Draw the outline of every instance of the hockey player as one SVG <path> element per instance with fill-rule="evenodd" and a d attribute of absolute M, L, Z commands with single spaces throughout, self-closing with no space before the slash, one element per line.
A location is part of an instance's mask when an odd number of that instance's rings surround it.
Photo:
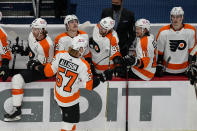
<path fill-rule="evenodd" d="M 29 61 L 27 64 L 27 70 L 24 70 L 18 74 L 14 75 L 12 78 L 12 96 L 14 109 L 13 107 L 13 113 L 4 115 L 4 121 L 13 121 L 20 120 L 21 118 L 21 109 L 23 96 L 24 92 L 23 87 L 26 83 L 29 83 L 38 80 L 45 79 L 46 77 L 38 71 L 34 70 L 34 67 L 37 65 L 41 64 L 45 65 L 50 62 L 51 62 L 54 55 L 54 45 L 51 39 L 47 34 L 46 27 L 47 27 L 47 23 L 44 19 L 40 18 L 38 18 L 34 20 L 31 25 L 32 31 L 29 36 L 29 46 L 30 50 L 29 55 L 30 60 Z"/>
<path fill-rule="evenodd" d="M 102 19 L 101 20 L 94 28 L 93 33 L 93 38 L 90 38 L 89 45 L 90 50 L 91 54 L 91 60 L 92 61 L 88 60 L 89 63 L 93 63 L 93 64 L 95 68 L 95 72 L 92 73 L 96 74 L 99 74 L 104 72 L 105 70 L 110 69 L 118 68 L 121 63 L 121 59 L 122 59 L 121 55 L 119 51 L 119 47 L 118 44 L 119 40 L 116 32 L 113 28 L 115 24 L 115 22 L 111 17 L 107 17 Z M 94 69 L 91 70 L 94 71 Z M 92 65 L 91 67 L 93 67 Z"/>
<path fill-rule="evenodd" d="M 131 66 L 129 73 L 129 77 L 134 78 L 140 78 L 144 80 L 149 80 L 153 78 L 156 70 L 156 52 L 157 54 L 156 46 L 154 42 L 154 37 L 151 33 L 150 35 L 150 23 L 148 20 L 144 19 L 140 19 L 135 22 L 136 31 L 137 42 L 136 47 L 136 56 L 128 56 L 128 55 L 124 57 L 124 60 L 127 66 Z"/>
<path fill-rule="evenodd" d="M 67 52 L 72 43 L 74 37 L 78 36 L 78 35 L 82 36 L 86 39 L 88 40 L 88 34 L 85 32 L 78 29 L 79 21 L 77 17 L 78 16 L 72 15 L 67 15 L 64 20 L 65 28 L 66 28 L 66 32 L 59 34 L 55 39 L 55 54 L 59 51 L 66 50 Z M 89 52 L 88 47 L 87 49 L 88 44 L 89 43 L 87 43 L 84 54 L 83 55 L 85 58 L 86 56 Z"/>
<path fill-rule="evenodd" d="M 62 119 L 63 117 L 62 127 L 61 131 L 72 131 L 76 130 L 76 125 L 79 121 L 80 115 L 79 102 L 80 92 L 79 88 L 86 88 L 87 90 L 91 90 L 97 86 L 100 82 L 100 78 L 95 77 L 93 78 L 91 71 L 90 66 L 87 61 L 81 58 L 80 58 L 83 54 L 85 50 L 87 42 L 88 41 L 81 36 L 77 36 L 73 38 L 73 39 L 71 47 L 69 47 L 68 52 L 66 51 L 60 51 L 55 55 L 53 60 L 52 63 L 46 65 L 44 69 L 39 71 L 43 72 L 48 77 L 54 76 L 56 73 L 56 85 L 54 91 L 55 100 L 56 100 L 58 104 L 62 111 Z M 103 78 L 101 79 L 108 80 L 112 79 L 112 75 L 108 74 L 108 70 L 103 73 Z M 38 67 L 37 69 L 43 69 Z"/>
<path fill-rule="evenodd" d="M 0 27 L 0 67 L 1 65 L 0 70 L 0 77 L 2 77 L 2 80 L 5 81 L 6 81 L 9 75 L 9 62 L 11 59 L 11 53 L 9 49 L 9 47 L 7 41 L 7 35 L 5 31 L 4 32 L 3 28 Z"/>
<path fill-rule="evenodd" d="M 163 76 L 164 70 L 164 68 L 166 68 L 166 72 L 172 74 L 181 74 L 185 72 L 189 65 L 188 60 L 189 55 L 195 45 L 196 39 L 196 30 L 192 25 L 186 24 L 183 23 L 184 16 L 184 12 L 182 8 L 180 7 L 173 7 L 170 13 L 170 18 L 171 24 L 165 26 L 160 29 L 157 35 L 156 42 L 157 40 L 158 52 L 158 57 L 157 64 L 158 62 L 157 71 L 157 76 Z M 171 58 L 170 62 L 169 60 L 170 56 Z"/>

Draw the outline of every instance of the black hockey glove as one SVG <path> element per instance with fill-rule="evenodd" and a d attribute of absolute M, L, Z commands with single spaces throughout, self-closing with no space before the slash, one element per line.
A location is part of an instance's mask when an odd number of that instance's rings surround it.
<path fill-rule="evenodd" d="M 99 78 L 100 76 L 100 81 L 104 82 L 108 80 L 112 80 L 113 70 L 109 69 L 107 70 L 106 70 L 101 74 L 100 74 Z"/>
<path fill-rule="evenodd" d="M 116 58 L 115 56 L 113 60 L 114 64 L 114 72 L 115 76 L 120 77 L 121 77 L 125 78 L 127 70 L 126 69 L 126 68 L 123 58 L 119 56 L 116 56 Z"/>
<path fill-rule="evenodd" d="M 96 73 L 94 65 L 91 58 L 87 57 L 89 58 L 85 58 L 85 60 L 89 63 L 91 70 L 91 71 L 93 75 L 93 77 Z"/>
<path fill-rule="evenodd" d="M 126 78 L 127 71 L 127 67 L 123 65 L 119 66 L 114 68 L 114 73 L 116 77 Z"/>
<path fill-rule="evenodd" d="M 27 69 L 31 70 L 35 70 L 35 67 L 39 65 L 43 65 L 37 60 L 32 60 L 28 61 L 27 65 Z"/>
<path fill-rule="evenodd" d="M 156 71 L 155 76 L 160 77 L 162 77 L 164 74 L 164 66 L 161 64 L 157 64 L 156 69 Z"/>
<path fill-rule="evenodd" d="M 197 65 L 193 64 L 191 64 L 187 70 L 186 73 L 188 77 L 189 81 L 190 79 L 190 84 L 193 85 L 194 85 L 194 82 L 197 81 Z"/>
<path fill-rule="evenodd" d="M 138 64 L 138 59 L 136 57 L 127 55 L 124 57 L 123 58 L 124 62 L 126 66 L 134 66 Z"/>
<path fill-rule="evenodd" d="M 20 54 L 24 52 L 23 47 L 24 46 L 17 45 L 13 45 L 12 48 L 12 53 L 16 53 Z"/>
<path fill-rule="evenodd" d="M 9 68 L 9 60 L 7 59 L 3 59 L 2 62 L 2 66 L 0 68 L 0 77 L 2 77 L 2 80 L 5 81 L 6 81 L 9 76 L 10 73 Z"/>

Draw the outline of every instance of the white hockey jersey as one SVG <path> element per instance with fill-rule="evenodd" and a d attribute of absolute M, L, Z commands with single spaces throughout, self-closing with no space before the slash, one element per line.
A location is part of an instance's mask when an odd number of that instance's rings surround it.
<path fill-rule="evenodd" d="M 44 65 L 45 65 L 50 62 L 52 61 L 54 54 L 54 44 L 51 39 L 47 34 L 47 37 L 46 38 L 40 41 L 37 41 L 33 35 L 32 32 L 29 35 L 29 46 L 31 50 L 29 54 L 30 59 L 38 60 Z"/>
<path fill-rule="evenodd" d="M 9 47 L 7 41 L 7 35 L 5 31 L 4 32 L 3 28 L 0 27 L 0 66 L 2 63 L 1 64 L 2 60 L 3 59 L 5 59 L 3 58 L 10 60 L 11 60 L 11 53 L 9 49 Z"/>
<path fill-rule="evenodd" d="M 72 44 L 73 38 L 68 35 L 67 32 L 66 32 L 59 34 L 55 39 L 55 54 L 59 51 L 64 51 L 62 50 L 68 51 L 69 48 Z M 78 31 L 78 35 L 80 35 L 88 41 L 89 41 L 88 34 L 86 32 L 79 30 Z M 83 55 L 85 58 L 86 56 L 89 52 L 88 46 L 88 42 L 87 44 Z"/>
<path fill-rule="evenodd" d="M 116 31 L 113 30 L 110 34 L 109 32 L 105 37 L 103 37 L 100 35 L 98 26 L 101 26 L 98 24 L 94 27 L 93 34 L 93 38 L 94 42 L 93 44 L 89 44 L 90 51 L 91 53 L 92 61 L 95 67 L 97 73 L 102 73 L 106 70 L 109 69 L 109 65 L 110 65 L 110 69 L 114 68 L 114 66 L 113 61 L 112 61 L 115 56 L 121 56 L 119 49 L 118 43 L 119 41 Z"/>
<path fill-rule="evenodd" d="M 66 107 L 74 105 L 78 103 L 79 102 L 80 92 L 79 88 L 85 88 L 89 90 L 92 90 L 93 84 L 92 75 L 91 71 L 90 66 L 88 63 L 88 62 L 81 58 L 77 58 L 70 56 L 68 52 L 64 51 L 59 51 L 55 56 L 52 62 L 52 63 L 46 65 L 44 71 L 46 76 L 49 77 L 54 76 L 52 75 L 56 74 L 56 85 L 54 91 L 55 96 L 54 94 L 55 99 L 60 106 Z"/>
<path fill-rule="evenodd" d="M 131 68 L 134 73 L 139 77 L 144 80 L 149 80 L 153 78 L 156 70 L 156 62 L 157 52 L 156 45 L 154 41 L 154 37 L 152 34 L 149 36 L 145 36 L 141 38 L 137 38 L 136 51 L 136 57 L 141 60 L 143 61 L 144 67 L 142 69 L 136 66 L 134 66 Z"/>
<path fill-rule="evenodd" d="M 166 69 L 166 72 L 173 73 L 182 73 L 187 69 L 188 65 L 188 58 L 189 54 L 192 50 L 194 48 L 196 41 L 196 29 L 192 26 L 188 24 L 184 24 L 183 28 L 178 31 L 176 31 L 169 25 L 162 27 L 159 32 L 156 39 L 158 48 L 158 54 L 164 56 L 164 63 L 162 64 L 166 65 L 166 62 L 170 55 L 171 58 Z"/>

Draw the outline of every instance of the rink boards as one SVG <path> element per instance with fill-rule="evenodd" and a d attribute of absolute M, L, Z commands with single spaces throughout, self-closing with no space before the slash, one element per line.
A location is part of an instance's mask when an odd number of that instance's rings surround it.
<path fill-rule="evenodd" d="M 129 81 L 129 116 L 128 114 L 129 131 L 168 131 L 186 131 L 197 130 L 197 102 L 193 86 L 190 86 L 189 82 L 185 80 L 183 81 L 167 81 Z M 4 107 L 3 106 L 11 96 L 11 82 L 1 82 L 0 85 L 0 105 L 0 131 L 33 131 L 38 130 L 43 131 L 54 130 L 58 131 L 61 127 L 61 113 L 59 108 L 53 98 L 53 88 L 55 83 L 52 81 L 46 81 L 42 82 L 35 82 L 28 84 L 24 87 L 25 93 L 22 111 L 22 120 L 18 122 L 10 123 L 3 122 Z M 106 130 L 125 131 L 126 99 L 126 81 L 122 80 L 120 81 L 109 81 L 109 87 L 108 102 L 106 102 L 107 82 L 101 84 L 93 91 L 89 91 L 85 89 L 81 89 L 80 106 L 80 122 L 77 126 L 77 129 L 87 131 Z M 108 118 L 105 117 L 106 109 L 106 103 L 108 103 Z"/>

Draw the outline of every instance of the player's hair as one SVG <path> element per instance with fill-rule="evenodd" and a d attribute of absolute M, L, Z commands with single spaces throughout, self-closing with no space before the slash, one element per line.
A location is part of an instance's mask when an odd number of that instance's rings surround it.
<path fill-rule="evenodd" d="M 69 47 L 68 51 L 69 55 L 71 55 L 73 57 L 78 58 L 78 55 L 79 51 L 77 50 L 75 50 L 71 47 Z"/>
<path fill-rule="evenodd" d="M 144 36 L 150 36 L 150 32 L 146 29 L 147 30 L 144 34 Z"/>
<path fill-rule="evenodd" d="M 42 34 L 46 36 L 48 33 L 48 31 L 44 29 L 43 30 Z"/>

